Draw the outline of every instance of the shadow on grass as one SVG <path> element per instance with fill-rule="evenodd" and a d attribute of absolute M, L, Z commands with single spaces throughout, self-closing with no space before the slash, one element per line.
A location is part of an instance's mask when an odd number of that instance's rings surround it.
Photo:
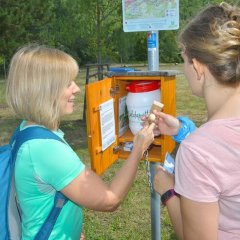
<path fill-rule="evenodd" d="M 62 121 L 60 125 L 60 129 L 65 133 L 65 138 L 72 147 L 75 151 L 76 150 L 80 147 L 83 148 L 87 148 L 87 138 L 86 123 L 81 119 L 77 120 L 70 120 Z"/>

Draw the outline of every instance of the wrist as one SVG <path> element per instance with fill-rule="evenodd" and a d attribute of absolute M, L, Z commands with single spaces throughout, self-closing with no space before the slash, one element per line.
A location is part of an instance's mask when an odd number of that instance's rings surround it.
<path fill-rule="evenodd" d="M 180 130 L 182 125 L 180 120 L 177 118 L 178 124 L 178 125 L 174 131 L 175 132 L 171 135 L 174 136 L 178 134 Z"/>
<path fill-rule="evenodd" d="M 192 120 L 191 120 L 187 117 L 180 116 L 176 118 L 179 120 L 180 124 L 180 126 L 177 134 L 173 136 L 173 138 L 176 142 L 181 143 L 188 135 L 194 131 L 195 131 L 196 127 L 196 126 L 193 122 Z"/>
<path fill-rule="evenodd" d="M 131 152 L 131 154 L 135 156 L 135 158 L 140 160 L 142 157 L 145 151 L 141 149 L 143 148 L 136 146 L 134 146 Z"/>
<path fill-rule="evenodd" d="M 179 197 L 179 194 L 174 191 L 174 189 L 170 189 L 168 190 L 164 193 L 161 195 L 161 201 L 164 206 L 165 206 L 168 201 L 172 198 L 176 196 Z"/>

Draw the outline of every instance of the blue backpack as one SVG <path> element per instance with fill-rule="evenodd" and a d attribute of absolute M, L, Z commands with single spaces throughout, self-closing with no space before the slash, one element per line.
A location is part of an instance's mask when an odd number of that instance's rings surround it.
<path fill-rule="evenodd" d="M 54 139 L 63 142 L 65 142 L 55 134 L 45 128 L 37 126 L 33 126 L 25 129 L 21 131 L 17 128 L 11 138 L 9 144 L 0 147 L 0 215 L 0 240 L 17 240 L 21 239 L 21 214 L 19 210 L 18 205 L 16 198 L 14 183 L 14 167 L 17 154 L 19 149 L 23 143 L 29 140 L 36 139 Z M 46 220 L 35 237 L 34 240 L 44 240 L 48 239 L 50 235 L 59 214 L 60 214 L 61 210 L 64 205 L 68 200 L 61 192 L 56 192 L 55 196 L 54 205 Z"/>

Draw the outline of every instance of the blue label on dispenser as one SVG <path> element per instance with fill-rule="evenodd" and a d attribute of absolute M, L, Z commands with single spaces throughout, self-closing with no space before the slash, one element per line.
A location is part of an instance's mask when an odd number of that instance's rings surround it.
<path fill-rule="evenodd" d="M 156 48 L 156 43 L 157 45 L 156 41 L 157 37 L 156 33 L 148 33 L 147 40 L 148 45 L 148 49 L 151 48 L 149 49 Z"/>

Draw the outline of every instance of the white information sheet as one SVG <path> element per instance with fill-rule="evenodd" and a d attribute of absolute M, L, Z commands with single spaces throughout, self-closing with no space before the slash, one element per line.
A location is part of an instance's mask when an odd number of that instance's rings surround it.
<path fill-rule="evenodd" d="M 123 28 L 124 32 L 148 31 L 161 30 L 173 30 L 179 28 L 179 0 L 122 0 L 123 22 Z"/>
<path fill-rule="evenodd" d="M 102 151 L 103 151 L 107 148 L 113 143 L 114 143 L 116 139 L 115 130 L 115 125 L 114 110 L 113 99 L 108 100 L 110 101 L 105 102 L 99 106 L 100 110 L 100 119 L 101 133 L 102 147 Z"/>

